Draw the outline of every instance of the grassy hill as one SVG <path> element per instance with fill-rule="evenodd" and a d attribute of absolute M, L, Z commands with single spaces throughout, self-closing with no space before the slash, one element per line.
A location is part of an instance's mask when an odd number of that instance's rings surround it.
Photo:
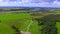
<path fill-rule="evenodd" d="M 14 13 L 12 12 L 12 13 L 11 12 L 0 12 L 0 34 L 13 34 L 14 32 L 14 30 L 11 27 L 12 25 L 14 25 L 19 28 L 19 30 L 21 30 L 21 31 L 26 31 L 27 30 L 27 27 L 31 23 L 32 18 L 40 18 L 47 15 L 47 14 L 43 14 L 42 16 L 40 13 L 38 16 L 31 16 L 30 14 L 27 13 L 20 13 L 18 14 L 18 13 Z M 31 32 L 31 34 L 41 34 L 40 30 L 39 30 L 40 26 L 38 26 L 38 22 L 37 21 L 33 21 L 33 23 L 31 24 L 31 26 L 30 26 L 28 31 Z M 59 23 L 57 23 L 57 27 L 59 30 L 58 32 L 60 32 L 60 29 L 59 28 L 60 28 Z M 57 12 L 59 14 L 60 12 Z M 60 33 L 57 33 L 60 34 Z M 31 18 L 31 17 L 33 17 Z"/>
<path fill-rule="evenodd" d="M 23 31 L 26 31 L 27 29 L 28 24 L 30 24 L 31 23 L 31 16 L 28 14 L 26 12 L 24 15 L 22 12 L 21 14 L 15 14 L 15 13 L 0 13 L 0 23 L 2 23 L 2 24 L 0 24 L 0 30 L 1 30 L 0 32 L 1 32 L 1 34 L 8 34 L 8 33 L 11 34 L 14 33 L 13 29 L 11 28 L 12 25 L 14 25 L 19 28 L 19 29 Z M 33 24 L 31 24 L 31 26 L 29 27 L 29 32 L 31 32 L 31 34 L 37 34 L 38 33 L 39 34 L 41 32 L 39 31 L 39 26 L 38 26 L 38 23 L 35 20 Z M 2 27 L 2 26 L 4 26 Z M 6 28 L 5 28 L 6 27 Z M 3 28 L 3 29 L 2 28 Z M 8 31 L 7 31 L 8 30 Z"/>
<path fill-rule="evenodd" d="M 0 24 L 0 34 L 13 34 L 13 32 L 14 32 L 12 28 L 5 24 L 1 23 Z"/>

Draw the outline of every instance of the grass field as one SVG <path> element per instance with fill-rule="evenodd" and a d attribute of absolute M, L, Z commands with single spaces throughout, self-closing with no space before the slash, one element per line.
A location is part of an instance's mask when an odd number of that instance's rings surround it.
<path fill-rule="evenodd" d="M 27 27 L 31 22 L 32 19 L 30 14 L 24 13 L 17 14 L 15 13 L 7 12 L 9 13 L 5 12 L 7 13 L 0 12 L 0 34 L 13 34 L 14 32 L 14 30 L 10 27 L 13 25 L 14 25 L 20 29 L 22 31 L 27 31 Z M 38 22 L 37 21 L 33 21 L 33 22 L 29 28 L 28 32 L 31 32 L 31 34 L 41 34 L 39 28 L 40 30 L 40 26 L 38 26 Z M 60 23 L 56 23 L 58 24 L 56 25 L 59 30 L 58 29 L 58 34 L 60 34 Z M 43 16 L 41 16 L 31 16 L 34 18 L 39 18 Z M 58 11 L 58 13 L 59 13 L 59 12 Z"/>
<path fill-rule="evenodd" d="M 56 26 L 58 30 L 58 34 L 60 34 L 60 22 L 56 22 Z M 57 12 L 57 14 L 60 14 L 60 10 L 55 12 Z"/>
<path fill-rule="evenodd" d="M 9 13 L 0 13 L 0 34 L 13 34 L 14 32 L 14 30 L 10 27 L 13 25 L 14 25 L 20 29 L 20 30 L 25 31 L 27 30 L 28 23 L 29 25 L 31 22 L 31 15 L 27 14 L 28 13 L 25 14 L 21 13 L 21 14 Z M 33 22 L 29 28 L 29 32 L 31 32 L 31 34 L 40 34 L 39 27 L 37 21 L 33 21 Z"/>
<path fill-rule="evenodd" d="M 8 25 L 1 23 L 0 24 L 0 34 L 13 34 L 13 32 L 14 32 L 12 28 L 11 29 Z"/>
<path fill-rule="evenodd" d="M 57 22 L 56 25 L 58 30 L 58 34 L 60 34 L 60 22 Z"/>

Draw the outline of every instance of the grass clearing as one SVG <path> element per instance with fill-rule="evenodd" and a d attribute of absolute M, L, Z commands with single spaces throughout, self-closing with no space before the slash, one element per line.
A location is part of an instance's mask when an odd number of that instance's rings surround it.
<path fill-rule="evenodd" d="M 13 34 L 13 32 L 14 32 L 12 28 L 5 24 L 1 23 L 0 24 L 0 34 Z"/>
<path fill-rule="evenodd" d="M 22 12 L 21 14 L 15 14 L 15 13 L 0 13 L 0 20 L 1 22 L 0 23 L 2 23 L 2 24 L 0 24 L 0 29 L 3 31 L 3 29 L 1 29 L 1 27 L 4 28 L 4 29 L 6 32 L 1 32 L 1 34 L 7 34 L 8 32 L 10 32 L 11 29 L 8 29 L 9 26 L 11 28 L 10 26 L 14 25 L 19 28 L 19 29 L 23 31 L 26 31 L 27 29 L 26 29 L 27 26 L 31 22 L 31 16 L 29 14 L 23 14 Z M 31 32 L 32 34 L 39 34 L 41 32 L 39 31 L 38 23 L 35 20 L 34 23 L 30 26 L 30 28 L 29 28 L 29 32 Z M 4 26 L 4 25 L 2 25 L 2 24 L 5 24 L 7 28 L 2 27 L 2 26 Z M 15 33 L 11 31 L 11 33 Z M 7 31 L 7 30 L 9 30 Z M 7 30 L 6 30 L 7 29 Z"/>
<path fill-rule="evenodd" d="M 58 34 L 60 34 L 60 22 L 57 22 L 56 25 L 58 30 Z"/>

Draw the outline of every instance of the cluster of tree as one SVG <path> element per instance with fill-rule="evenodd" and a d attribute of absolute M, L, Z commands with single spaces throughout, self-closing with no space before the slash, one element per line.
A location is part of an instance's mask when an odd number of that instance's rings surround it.
<path fill-rule="evenodd" d="M 43 21 L 43 23 L 41 31 L 42 34 L 57 34 L 56 22 L 50 21 Z"/>
<path fill-rule="evenodd" d="M 13 34 L 21 34 L 20 30 L 18 30 L 20 29 L 15 26 L 13 25 L 11 26 L 14 31 L 15 29 L 15 33 Z"/>
<path fill-rule="evenodd" d="M 38 21 L 38 25 L 42 26 L 40 29 L 40 30 L 42 34 L 57 34 L 58 33 L 57 30 L 58 30 L 56 26 L 56 22 L 60 22 L 60 14 L 55 14 L 57 15 L 51 14 L 52 15 L 48 15 L 43 17 L 39 19 L 40 18 L 34 19 Z"/>

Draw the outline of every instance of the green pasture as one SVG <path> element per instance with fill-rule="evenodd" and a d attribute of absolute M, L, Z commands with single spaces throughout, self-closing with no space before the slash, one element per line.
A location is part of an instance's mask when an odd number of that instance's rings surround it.
<path fill-rule="evenodd" d="M 10 27 L 13 25 L 14 25 L 20 29 L 22 31 L 26 31 L 27 29 L 28 24 L 30 24 L 32 19 L 30 14 L 26 13 L 19 13 L 19 14 L 8 12 L 0 12 L 0 34 L 14 34 L 14 30 Z M 31 32 L 31 34 L 41 34 L 40 31 L 40 25 L 39 27 L 37 21 L 33 21 L 33 22 L 29 28 L 29 32 Z M 58 34 L 60 34 L 60 23 L 56 23 L 58 24 L 56 25 L 58 29 Z M 43 16 L 41 16 L 33 16 L 33 18 L 39 18 Z M 57 13 L 59 13 L 58 11 Z M 46 15 L 46 14 L 45 13 L 45 15 Z"/>
<path fill-rule="evenodd" d="M 30 14 L 24 13 L 26 14 L 22 13 L 20 14 L 10 13 L 0 13 L 0 34 L 13 34 L 14 32 L 14 30 L 10 27 L 13 25 L 14 25 L 20 29 L 22 31 L 26 31 L 27 29 L 28 24 L 30 24 L 31 23 L 31 19 L 32 19 Z M 33 25 L 32 23 L 31 25 L 29 28 L 29 32 L 31 32 L 31 34 L 40 34 L 39 27 L 37 21 L 34 21 Z"/>
<path fill-rule="evenodd" d="M 8 26 L 8 25 L 0 23 L 0 34 L 13 34 L 14 30 L 13 32 L 13 29 Z"/>
<path fill-rule="evenodd" d="M 60 22 L 57 22 L 56 25 L 58 30 L 58 34 L 60 34 Z"/>

